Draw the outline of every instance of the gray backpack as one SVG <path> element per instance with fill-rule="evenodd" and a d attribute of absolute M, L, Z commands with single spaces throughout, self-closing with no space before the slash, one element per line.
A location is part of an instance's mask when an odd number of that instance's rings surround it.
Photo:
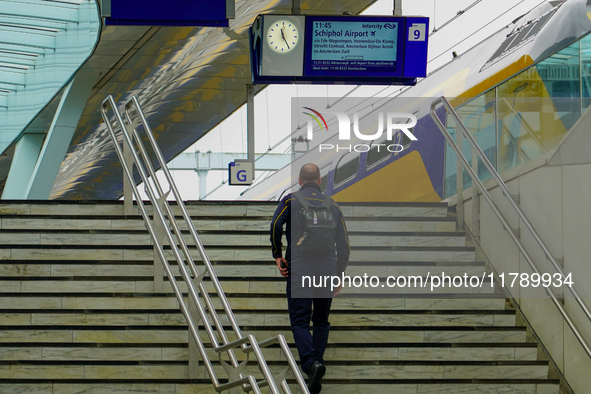
<path fill-rule="evenodd" d="M 335 253 L 336 232 L 337 226 L 337 220 L 331 210 L 331 206 L 333 201 L 329 196 L 325 196 L 321 205 L 312 205 L 304 196 L 301 192 L 296 192 L 291 195 L 298 201 L 301 206 L 300 210 L 296 213 L 298 227 L 298 231 L 296 239 L 292 241 L 292 247 L 297 248 L 298 252 L 302 254 L 328 254 Z"/>

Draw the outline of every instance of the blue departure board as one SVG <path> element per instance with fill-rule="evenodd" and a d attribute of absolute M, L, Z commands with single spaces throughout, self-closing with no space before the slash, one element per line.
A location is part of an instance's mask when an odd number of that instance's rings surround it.
<path fill-rule="evenodd" d="M 382 84 L 415 85 L 418 78 L 426 77 L 428 44 L 429 21 L 427 17 L 364 16 L 300 15 L 259 15 L 250 31 L 251 65 L 253 83 L 305 83 Z M 273 27 L 278 25 L 294 27 L 281 36 L 274 32 Z M 290 36 L 292 30 L 297 32 L 297 41 Z"/>
<path fill-rule="evenodd" d="M 305 57 L 305 76 L 366 76 L 370 75 L 374 77 L 403 77 L 402 60 L 404 56 L 404 29 L 406 25 L 404 18 L 384 17 L 361 17 L 307 16 L 307 41 Z"/>

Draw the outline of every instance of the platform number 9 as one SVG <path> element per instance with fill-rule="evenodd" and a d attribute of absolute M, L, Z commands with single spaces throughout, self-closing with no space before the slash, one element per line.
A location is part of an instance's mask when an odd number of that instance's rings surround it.
<path fill-rule="evenodd" d="M 425 37 L 426 25 L 424 24 L 412 24 L 409 28 L 408 41 L 425 41 Z"/>

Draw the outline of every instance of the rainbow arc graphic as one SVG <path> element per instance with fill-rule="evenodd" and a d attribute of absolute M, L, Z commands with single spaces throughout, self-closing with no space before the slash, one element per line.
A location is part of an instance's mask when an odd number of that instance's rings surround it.
<path fill-rule="evenodd" d="M 323 116 L 317 111 L 311 108 L 307 107 L 303 107 L 303 108 L 312 112 L 313 113 L 306 112 L 302 112 L 305 114 L 309 116 L 315 120 L 318 124 L 319 126 L 322 131 L 323 127 L 322 123 L 328 132 L 328 127 L 326 122 Z M 320 120 L 323 120 L 321 124 Z"/>

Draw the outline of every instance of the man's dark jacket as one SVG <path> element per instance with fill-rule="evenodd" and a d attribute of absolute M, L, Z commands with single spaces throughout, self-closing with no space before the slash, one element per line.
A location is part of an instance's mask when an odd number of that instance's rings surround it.
<path fill-rule="evenodd" d="M 346 269 L 350 253 L 348 236 L 344 219 L 339 206 L 334 201 L 331 207 L 332 212 L 337 221 L 336 248 L 336 254 L 324 255 L 316 259 L 307 257 L 306 259 L 302 259 L 297 253 L 297 249 L 292 251 L 291 246 L 291 239 L 296 237 L 298 232 L 296 219 L 292 221 L 292 214 L 294 215 L 302 208 L 299 203 L 290 193 L 281 200 L 276 210 L 271 223 L 271 235 L 272 253 L 274 258 L 282 257 L 282 243 L 283 225 L 286 224 L 287 244 L 286 255 L 285 257 L 288 262 L 305 262 L 309 266 L 314 266 L 320 264 L 329 270 L 322 270 L 327 274 L 340 276 Z M 324 197 L 318 185 L 314 183 L 306 183 L 301 187 L 300 191 L 309 202 L 313 205 L 321 205 Z M 292 268 L 290 263 L 290 272 Z"/>

